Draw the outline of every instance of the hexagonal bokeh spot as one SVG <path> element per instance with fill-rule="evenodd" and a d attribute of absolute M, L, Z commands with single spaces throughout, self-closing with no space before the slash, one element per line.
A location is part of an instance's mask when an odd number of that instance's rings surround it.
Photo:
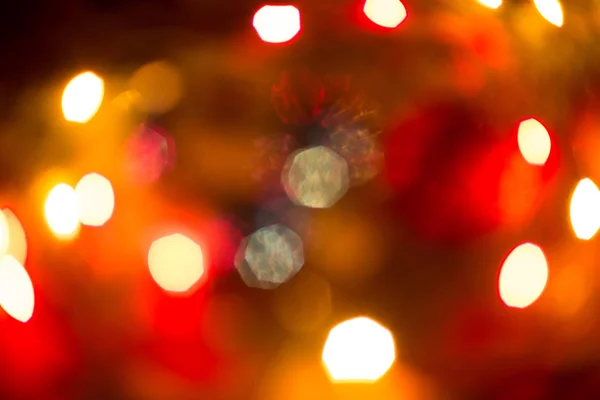
<path fill-rule="evenodd" d="M 282 184 L 289 198 L 297 204 L 313 208 L 328 208 L 334 205 L 347 192 L 349 185 L 349 169 L 345 159 L 329 148 L 322 146 L 318 146 L 303 150 L 290 156 L 282 173 Z"/>
<path fill-rule="evenodd" d="M 277 224 L 262 228 L 243 240 L 236 255 L 236 269 L 247 286 L 263 289 L 273 289 L 292 278 L 301 268 L 304 263 L 303 247 L 301 238 L 287 227 Z"/>

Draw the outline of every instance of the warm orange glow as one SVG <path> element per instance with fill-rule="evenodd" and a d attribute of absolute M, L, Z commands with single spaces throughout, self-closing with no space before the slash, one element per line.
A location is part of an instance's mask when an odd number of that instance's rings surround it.
<path fill-rule="evenodd" d="M 369 318 L 359 317 L 341 323 L 331 329 L 323 349 L 322 360 L 329 373 L 334 381 L 361 381 L 372 382 L 377 380 L 387 372 L 394 362 L 396 356 L 394 340 L 389 330 Z"/>
<path fill-rule="evenodd" d="M 561 27 L 563 24 L 563 12 L 561 4 L 558 0 L 534 0 L 534 4 L 542 16 L 549 22 L 556 26 Z"/>
<path fill-rule="evenodd" d="M 2 210 L 8 224 L 8 238 L 9 236 L 8 247 L 6 253 L 14 257 L 21 265 L 25 265 L 27 254 L 27 241 L 25 232 L 18 218 L 9 208 Z"/>
<path fill-rule="evenodd" d="M 513 249 L 502 265 L 499 277 L 499 293 L 502 300 L 508 307 L 522 308 L 526 308 L 537 300 L 544 290 L 548 279 L 548 265 L 544 254 L 540 247 L 531 243 L 524 243 Z"/>
<path fill-rule="evenodd" d="M 94 226 L 102 226 L 109 220 L 113 213 L 115 202 L 114 192 L 110 181 L 106 178 L 96 173 L 91 173 L 84 176 L 77 184 L 75 190 L 78 200 L 80 216 L 80 221 L 83 225 Z"/>
<path fill-rule="evenodd" d="M 9 255 L 5 255 L 0 260 L 0 306 L 12 317 L 22 322 L 27 322 L 32 316 L 34 308 L 34 294 L 32 282 L 25 268 L 13 257 Z"/>
<path fill-rule="evenodd" d="M 592 238 L 600 228 L 600 191 L 593 181 L 588 178 L 580 180 L 573 193 L 570 205 L 570 219 L 576 237 L 583 240 L 588 240 Z"/>
<path fill-rule="evenodd" d="M 148 262 L 150 273 L 157 284 L 166 291 L 177 292 L 186 292 L 201 278 L 204 273 L 203 256 L 201 247 L 196 243 L 187 237 L 181 234 L 175 234 L 163 237 L 153 242 L 148 253 Z"/>
<path fill-rule="evenodd" d="M 366 0 L 363 9 L 366 16 L 374 23 L 383 27 L 390 28 L 395 28 L 403 22 L 407 15 L 406 9 L 400 0 Z"/>
<path fill-rule="evenodd" d="M 502 0 L 478 0 L 478 2 L 485 6 L 490 8 L 495 9 L 499 8 L 502 4 Z"/>
<path fill-rule="evenodd" d="M 77 197 L 73 188 L 66 184 L 62 183 L 55 186 L 50 192 L 47 197 L 45 205 L 45 214 L 47 222 L 51 230 L 59 237 L 69 237 L 76 233 L 79 227 L 79 209 Z"/>
<path fill-rule="evenodd" d="M 265 5 L 256 12 L 253 19 L 253 25 L 259 36 L 264 41 L 270 43 L 283 43 L 289 41 L 297 35 L 301 28 L 300 12 L 296 7 L 289 5 Z"/>
<path fill-rule="evenodd" d="M 102 102 L 104 94 L 104 83 L 102 79 L 92 72 L 85 72 L 76 76 L 69 82 L 64 90 L 62 98 L 62 108 L 65 119 L 71 122 L 84 123 L 89 121 L 97 112 Z"/>
<path fill-rule="evenodd" d="M 538 165 L 544 165 L 548 159 L 551 149 L 551 139 L 545 127 L 538 121 L 532 118 L 524 121 L 519 125 L 518 134 L 518 143 L 520 151 L 524 158 L 529 164 Z"/>

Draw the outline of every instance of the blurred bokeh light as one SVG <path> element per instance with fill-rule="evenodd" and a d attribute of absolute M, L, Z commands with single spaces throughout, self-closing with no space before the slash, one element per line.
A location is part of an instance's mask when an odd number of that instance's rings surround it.
<path fill-rule="evenodd" d="M 80 221 L 83 225 L 92 226 L 102 226 L 109 220 L 113 213 L 115 202 L 114 192 L 110 181 L 102 175 L 95 173 L 90 173 L 81 178 L 75 188 L 75 190 L 78 200 L 80 216 Z"/>
<path fill-rule="evenodd" d="M 25 265 L 27 254 L 27 238 L 23 226 L 15 214 L 10 209 L 6 208 L 2 210 L 8 226 L 8 247 L 6 253 L 14 257 L 21 265 Z"/>
<path fill-rule="evenodd" d="M 22 322 L 26 322 L 32 317 L 34 309 L 34 292 L 32 283 L 28 273 L 23 266 L 15 258 L 10 255 L 4 255 L 0 260 L 0 306 L 12 317 Z"/>
<path fill-rule="evenodd" d="M 180 101 L 183 94 L 183 83 L 181 75 L 178 69 L 170 63 L 165 61 L 157 61 L 145 65 L 136 70 L 130 80 L 130 91 L 126 98 L 137 106 L 140 111 L 151 114 L 162 114 L 172 110 L 177 106 Z"/>
<path fill-rule="evenodd" d="M 236 256 L 236 269 L 247 286 L 264 289 L 273 289 L 286 282 L 294 276 L 300 270 L 304 263 L 304 256 L 302 240 L 295 232 L 280 224 L 276 224 L 262 228 L 243 240 Z"/>
<path fill-rule="evenodd" d="M 86 123 L 96 114 L 100 107 L 104 96 L 104 83 L 102 79 L 92 72 L 84 72 L 71 80 L 65 88 L 62 97 L 62 108 L 64 116 L 67 121 L 81 123 Z"/>
<path fill-rule="evenodd" d="M 505 260 L 501 268 L 498 280 L 499 293 L 502 300 L 507 306 L 517 308 L 525 308 L 532 304 L 540 297 L 546 286 L 548 279 L 548 266 L 546 258 L 541 248 L 531 243 L 523 243 L 512 250 Z"/>
<path fill-rule="evenodd" d="M 290 156 L 282 173 L 282 184 L 290 199 L 297 204 L 313 208 L 328 208 L 334 205 L 347 192 L 349 184 L 349 172 L 346 160 L 332 150 L 323 146 L 319 146 L 300 151 Z"/>
<path fill-rule="evenodd" d="M 9 229 L 10 229 L 7 217 L 4 213 L 0 213 L 0 257 L 4 255 L 7 251 L 9 246 L 9 240 L 10 240 L 9 236 L 10 234 Z"/>
<path fill-rule="evenodd" d="M 383 151 L 378 141 L 368 129 L 355 127 L 341 127 L 331 131 L 327 137 L 327 146 L 332 150 L 343 157 L 347 161 L 349 172 L 349 181 L 351 185 L 361 185 L 367 183 L 379 174 L 383 167 L 384 161 Z"/>
<path fill-rule="evenodd" d="M 301 21 L 299 9 L 291 5 L 263 5 L 255 14 L 253 20 L 253 25 L 258 35 L 264 42 L 271 43 L 284 43 L 289 41 L 299 33 L 301 28 Z"/>
<path fill-rule="evenodd" d="M 148 264 L 150 272 L 153 278 L 158 285 L 165 290 L 171 292 L 187 292 L 198 282 L 205 272 L 204 265 L 203 253 L 200 245 L 182 234 L 177 233 L 155 240 L 151 245 L 148 254 Z"/>
<path fill-rule="evenodd" d="M 341 323 L 331 329 L 323 349 L 322 360 L 329 373 L 334 381 L 374 382 L 380 378 L 388 371 L 395 361 L 396 355 L 394 340 L 390 331 L 371 319 L 364 317 L 358 317 Z"/>
<path fill-rule="evenodd" d="M 572 227 L 577 238 L 584 240 L 589 240 L 594 236 L 600 227 L 600 191 L 593 181 L 588 178 L 580 180 L 573 192 L 570 205 L 570 218 Z"/>
<path fill-rule="evenodd" d="M 558 0 L 534 0 L 534 4 L 542 16 L 549 22 L 556 26 L 561 27 L 563 24 L 563 12 L 561 4 Z"/>
<path fill-rule="evenodd" d="M 363 9 L 364 13 L 371 21 L 380 26 L 387 28 L 395 28 L 403 22 L 407 15 L 406 9 L 400 0 L 366 0 Z"/>
<path fill-rule="evenodd" d="M 518 131 L 518 143 L 521 153 L 527 162 L 533 165 L 544 165 L 549 157 L 551 149 L 551 140 L 547 130 L 540 122 L 535 119 L 531 118 L 520 123 Z"/>
<path fill-rule="evenodd" d="M 77 196 L 74 189 L 70 186 L 64 183 L 60 183 L 53 187 L 46 198 L 45 207 L 45 216 L 48 224 L 53 233 L 59 237 L 70 237 L 76 233 L 79 228 L 80 221 L 79 206 Z"/>
<path fill-rule="evenodd" d="M 173 166 L 175 158 L 175 145 L 173 139 L 164 131 L 143 123 L 126 144 L 125 164 L 126 172 L 130 180 L 139 184 L 147 184 L 152 183 L 159 179 L 166 169 Z"/>
<path fill-rule="evenodd" d="M 502 4 L 502 0 L 478 0 L 479 3 L 485 6 L 490 8 L 495 9 L 499 8 Z"/>

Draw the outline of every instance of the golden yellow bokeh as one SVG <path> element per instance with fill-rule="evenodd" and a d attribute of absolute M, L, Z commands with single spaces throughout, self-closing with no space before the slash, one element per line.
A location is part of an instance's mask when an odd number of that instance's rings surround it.
<path fill-rule="evenodd" d="M 74 189 L 70 186 L 64 183 L 60 183 L 53 187 L 47 196 L 44 208 L 46 220 L 52 232 L 60 238 L 69 238 L 76 234 L 80 226 L 79 215 L 79 209 L 78 200 Z"/>
<path fill-rule="evenodd" d="M 80 74 L 73 78 L 67 85 L 64 90 L 62 97 L 62 108 L 64 117 L 67 121 L 81 123 L 86 123 L 95 115 L 101 106 L 104 94 L 104 81 L 94 73 L 89 71 Z"/>
<path fill-rule="evenodd" d="M 394 363 L 396 356 L 395 343 L 390 331 L 368 317 L 357 317 L 341 323 L 331 329 L 328 336 L 322 352 L 322 360 L 333 381 L 338 382 L 375 382 L 384 375 Z"/>
<path fill-rule="evenodd" d="M 512 250 L 505 260 L 501 268 L 498 281 L 499 293 L 502 300 L 507 306 L 517 308 L 526 308 L 536 301 L 541 295 L 545 288 L 548 280 L 548 266 L 546 258 L 541 248 L 531 243 L 523 243 Z"/>
<path fill-rule="evenodd" d="M 573 230 L 577 238 L 584 240 L 589 240 L 594 236 L 600 227 L 600 191 L 593 181 L 589 178 L 585 178 L 578 183 L 572 195 L 570 206 L 570 219 Z"/>
<path fill-rule="evenodd" d="M 94 173 L 90 173 L 81 178 L 75 188 L 75 192 L 78 199 L 80 217 L 80 221 L 83 225 L 92 226 L 102 226 L 109 220 L 113 213 L 115 202 L 115 198 L 113 188 L 109 180 L 100 174 Z"/>
<path fill-rule="evenodd" d="M 163 237 L 154 241 L 150 247 L 148 254 L 148 264 L 151 275 L 157 284 L 166 291 L 175 292 L 187 292 L 197 283 L 204 273 L 204 264 L 202 250 L 200 246 L 191 239 L 178 233 Z"/>
<path fill-rule="evenodd" d="M 9 255 L 4 255 L 0 260 L 0 306 L 11 316 L 17 320 L 22 322 L 26 322 L 32 317 L 34 309 L 34 292 L 31 280 L 25 268 L 13 257 Z"/>

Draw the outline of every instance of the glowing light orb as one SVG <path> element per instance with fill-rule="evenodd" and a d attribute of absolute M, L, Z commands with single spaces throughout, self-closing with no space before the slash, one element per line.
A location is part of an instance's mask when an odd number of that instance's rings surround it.
<path fill-rule="evenodd" d="M 306 207 L 317 208 L 328 208 L 332 206 L 345 195 L 349 186 L 349 168 L 345 159 L 329 148 L 323 146 L 319 146 L 303 150 L 290 156 L 281 175 L 282 184 L 287 195 L 295 203 Z"/>
<path fill-rule="evenodd" d="M 264 42 L 271 43 L 283 43 L 288 41 L 295 37 L 299 32 L 301 28 L 300 12 L 296 7 L 289 5 L 265 5 L 256 12 L 253 19 L 253 26 L 259 36 Z"/>
<path fill-rule="evenodd" d="M 13 257 L 9 255 L 5 255 L 0 260 L 0 306 L 12 317 L 21 322 L 26 322 L 32 317 L 34 309 L 34 292 L 31 280 L 25 268 Z"/>
<path fill-rule="evenodd" d="M 561 4 L 558 0 L 534 0 L 534 3 L 537 9 L 543 17 L 545 19 L 549 22 L 558 27 L 561 27 L 563 24 L 563 12 Z"/>
<path fill-rule="evenodd" d="M 71 80 L 67 85 L 64 90 L 62 98 L 62 108 L 64 117 L 67 121 L 81 123 L 86 123 L 96 114 L 100 107 L 104 96 L 104 83 L 102 79 L 92 72 L 84 72 Z"/>
<path fill-rule="evenodd" d="M 570 206 L 570 218 L 572 227 L 577 238 L 584 240 L 588 240 L 592 238 L 600 228 L 600 191 L 593 181 L 589 178 L 585 178 L 578 183 L 572 195 Z"/>
<path fill-rule="evenodd" d="M 96 173 L 91 173 L 84 176 L 78 183 L 75 188 L 75 192 L 79 203 L 80 221 L 83 225 L 94 226 L 102 226 L 109 220 L 113 213 L 115 202 L 114 192 L 111 184 L 109 180 L 101 175 Z"/>
<path fill-rule="evenodd" d="M 50 229 L 58 236 L 71 236 L 78 230 L 80 222 L 79 217 L 79 204 L 77 196 L 74 189 L 66 184 L 62 183 L 55 186 L 48 195 L 45 204 L 45 216 Z"/>
<path fill-rule="evenodd" d="M 403 22 L 407 15 L 406 9 L 400 0 L 366 0 L 363 9 L 363 11 L 368 18 L 377 25 L 387 28 L 395 28 Z"/>
<path fill-rule="evenodd" d="M 490 8 L 495 9 L 499 8 L 502 4 L 502 0 L 478 0 L 479 3 L 485 6 Z"/>
<path fill-rule="evenodd" d="M 520 123 L 518 131 L 518 143 L 520 151 L 524 158 L 529 164 L 536 165 L 544 165 L 548 159 L 551 149 L 551 139 L 545 127 L 540 122 L 535 119 L 529 119 Z"/>
<path fill-rule="evenodd" d="M 531 243 L 525 243 L 518 246 L 512 250 L 505 260 L 501 268 L 499 278 L 499 293 L 502 300 L 507 306 L 517 308 L 526 308 L 537 300 L 544 290 L 548 279 L 548 268 L 547 261 L 543 252 L 540 247 Z"/>
<path fill-rule="evenodd" d="M 151 275 L 157 284 L 166 291 L 175 292 L 186 292 L 192 288 L 199 280 L 204 273 L 204 265 L 202 249 L 199 245 L 189 238 L 181 234 L 173 234 L 158 239 L 152 243 L 148 253 L 148 264 Z"/>
<path fill-rule="evenodd" d="M 302 267 L 304 263 L 304 257 L 302 240 L 296 233 L 283 225 L 275 224 L 260 229 L 242 241 L 236 255 L 235 266 L 247 286 L 264 289 L 273 289 L 292 278 Z"/>
<path fill-rule="evenodd" d="M 331 329 L 323 349 L 322 360 L 329 373 L 334 381 L 361 381 L 372 382 L 377 380 L 385 374 L 394 363 L 396 355 L 394 340 L 389 330 L 369 318 L 359 317 L 341 323 Z"/>
<path fill-rule="evenodd" d="M 21 223 L 15 214 L 10 209 L 5 208 L 2 213 L 5 217 L 8 224 L 8 238 L 9 236 L 8 247 L 6 253 L 14 257 L 21 265 L 25 265 L 27 254 L 27 241 L 25 232 Z"/>

